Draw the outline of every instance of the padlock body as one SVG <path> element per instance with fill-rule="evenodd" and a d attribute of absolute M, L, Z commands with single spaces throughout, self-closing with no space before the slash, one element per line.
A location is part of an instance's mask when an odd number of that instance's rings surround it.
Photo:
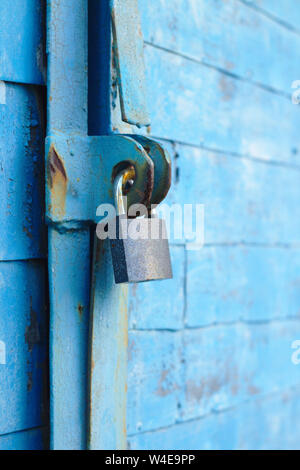
<path fill-rule="evenodd" d="M 110 238 L 111 249 L 115 280 L 116 284 L 123 283 L 135 283 L 153 280 L 172 279 L 172 271 L 169 248 L 169 243 L 167 237 L 165 220 L 157 218 L 150 218 L 128 219 L 121 216 L 116 218 L 116 238 Z"/>

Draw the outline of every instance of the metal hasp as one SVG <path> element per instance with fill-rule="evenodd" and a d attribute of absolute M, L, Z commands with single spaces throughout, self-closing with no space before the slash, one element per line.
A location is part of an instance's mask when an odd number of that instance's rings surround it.
<path fill-rule="evenodd" d="M 113 185 L 114 179 L 120 170 L 130 167 L 134 170 L 134 182 L 127 195 L 128 206 L 138 203 L 146 205 L 157 204 L 164 198 L 170 186 L 170 158 L 158 143 L 150 139 L 132 135 L 117 135 L 93 137 L 55 135 L 46 137 L 46 218 L 49 224 L 56 224 L 70 228 L 79 224 L 94 223 L 98 221 L 96 215 L 97 207 L 101 204 L 114 204 Z"/>
<path fill-rule="evenodd" d="M 138 8 L 137 0 L 111 0 L 112 25 L 113 33 L 113 48 L 115 64 L 117 71 L 117 76 L 119 85 L 122 117 L 123 121 L 140 127 L 150 125 L 150 119 L 147 109 L 146 96 L 146 87 L 144 57 L 143 51 L 144 45 Z"/>
<path fill-rule="evenodd" d="M 100 204 L 114 203 L 113 184 L 115 176 L 125 168 L 132 167 L 134 174 L 134 183 L 127 194 L 128 204 L 142 203 L 148 206 L 160 203 L 170 186 L 170 160 L 159 144 L 145 137 L 118 134 L 89 136 L 87 115 L 88 91 L 88 11 L 86 0 L 47 0 L 47 57 L 48 123 L 45 153 L 46 157 L 46 220 L 48 224 L 48 256 L 50 315 L 50 395 L 51 449 L 120 449 L 126 447 L 126 430 L 127 292 L 126 287 L 114 285 L 109 244 L 95 237 L 96 211 Z M 137 0 L 117 1 L 112 4 L 115 55 L 119 72 L 119 87 L 123 120 L 140 126 L 149 124 L 146 110 L 142 40 L 140 34 L 136 36 Z M 125 47 L 126 28 L 131 39 L 129 49 Z M 107 0 L 99 3 L 100 9 Z"/>

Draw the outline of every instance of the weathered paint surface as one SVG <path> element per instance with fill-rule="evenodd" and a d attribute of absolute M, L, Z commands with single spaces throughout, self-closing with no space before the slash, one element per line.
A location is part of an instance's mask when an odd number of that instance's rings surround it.
<path fill-rule="evenodd" d="M 208 2 L 204 0 L 172 0 L 172 8 L 166 8 L 166 0 L 156 0 L 155 3 L 139 0 L 139 4 L 142 15 L 142 28 L 145 41 L 150 44 L 167 49 L 199 63 L 220 69 L 228 75 L 240 77 L 249 82 L 253 82 L 260 86 L 266 87 L 283 94 L 289 94 L 292 77 L 297 76 L 297 62 L 300 37 L 288 28 L 283 28 L 279 22 L 269 18 L 248 6 L 251 2 L 255 6 L 260 4 L 264 11 L 275 14 L 276 10 L 279 18 L 284 19 L 290 17 L 291 24 L 299 24 L 300 15 L 297 6 L 293 0 L 282 1 L 266 0 L 249 1 L 245 0 L 212 0 Z"/>
<path fill-rule="evenodd" d="M 51 308 L 50 323 L 50 371 L 51 435 L 51 446 L 55 449 L 84 449 L 86 444 L 87 392 L 87 371 L 88 361 L 87 357 L 89 306 L 89 290 L 90 262 L 87 256 L 89 252 L 89 230 L 85 229 L 60 233 L 51 227 L 49 231 L 49 265 L 50 275 L 49 283 Z"/>
<path fill-rule="evenodd" d="M 37 428 L 0 436 L 0 450 L 44 450 L 48 448 L 48 428 Z"/>
<path fill-rule="evenodd" d="M 171 154 L 173 165 L 173 181 L 168 203 L 201 203 L 205 205 L 205 247 L 195 252 L 186 250 L 186 241 L 176 240 L 171 232 L 174 280 L 130 287 L 128 369 L 128 446 L 135 449 L 297 449 L 300 441 L 299 414 L 300 368 L 292 363 L 292 342 L 300 338 L 300 309 L 299 278 L 300 274 L 299 159 L 299 108 L 291 103 L 291 83 L 299 79 L 297 67 L 299 46 L 298 22 L 300 6 L 288 1 L 198 0 L 175 0 L 171 6 L 164 0 L 139 0 L 145 44 L 145 57 L 152 136 L 162 139 Z"/>
<path fill-rule="evenodd" d="M 34 449 L 47 447 L 47 429 L 43 433 L 43 440 L 38 428 L 48 425 L 48 317 L 46 301 L 47 282 L 46 278 L 44 210 L 44 180 L 43 143 L 45 135 L 44 91 L 41 85 L 44 80 L 43 37 L 43 2 L 36 0 L 10 2 L 3 0 L 0 6 L 1 27 L 0 32 L 0 123 L 0 217 L 1 221 L 0 238 L 0 333 L 1 350 L 0 371 L 0 449 Z"/>
<path fill-rule="evenodd" d="M 197 252 L 187 251 L 185 242 L 171 238 L 174 280 L 130 287 L 128 398 L 127 429 L 129 448 L 204 449 L 299 448 L 299 368 L 291 362 L 292 342 L 300 338 L 299 256 L 299 108 L 290 104 L 291 83 L 298 77 L 299 25 L 300 8 L 291 0 L 211 0 L 173 0 L 172 7 L 164 0 L 138 0 L 142 16 L 152 135 L 166 143 L 173 161 L 174 173 L 169 202 L 205 204 L 205 247 Z M 48 445 L 43 436 L 47 413 L 45 394 L 46 316 L 43 290 L 45 277 L 43 260 L 41 160 L 43 90 L 28 84 L 43 84 L 42 23 L 42 1 L 12 2 L 1 1 L 0 13 L 9 11 L 6 27 L 1 29 L 0 136 L 1 220 L 5 221 L 1 230 L 0 297 L 0 378 L 7 388 L 0 387 L 0 449 L 16 448 L 38 449 Z M 89 448 L 120 448 L 125 446 L 126 340 L 126 292 L 114 286 L 107 250 L 95 262 L 94 273 L 92 346 L 95 362 L 91 361 L 93 397 L 89 405 L 86 394 L 90 229 L 60 231 L 50 228 L 50 281 L 52 312 L 52 358 L 58 375 L 52 374 L 52 447 L 85 448 L 87 436 Z M 87 134 L 87 78 L 84 17 L 84 3 L 56 2 L 49 25 L 49 135 L 60 131 Z M 122 122 L 116 79 L 110 77 L 109 2 L 103 2 L 101 15 L 90 15 L 90 90 L 89 133 L 96 135 L 114 132 L 137 132 Z M 86 409 L 90 404 L 93 414 L 86 437 Z M 99 13 L 99 2 L 89 1 L 90 12 Z"/>
<path fill-rule="evenodd" d="M 90 394 L 89 402 L 90 419 L 88 433 L 88 449 L 126 449 L 126 430 L 127 353 L 128 332 L 127 309 L 128 300 L 127 295 L 127 287 L 114 284 L 113 273 L 110 250 L 108 241 L 101 242 L 95 238 L 91 298 L 90 339 L 89 390 Z M 126 133 L 121 116 L 121 110 L 114 118 L 111 106 L 112 61 L 111 52 L 112 41 L 111 28 L 111 14 L 109 0 L 100 3 L 96 0 L 89 0 L 89 68 L 90 72 L 89 77 L 89 134 L 94 135 L 108 135 L 117 122 L 120 127 L 121 133 Z"/>
<path fill-rule="evenodd" d="M 50 318 L 50 444 L 52 449 L 86 449 L 87 410 L 87 383 L 90 270 L 90 229 L 79 224 L 75 227 L 65 227 L 61 230 L 54 224 L 49 226 L 49 264 Z M 84 137 L 87 132 L 87 3 L 83 0 L 75 3 L 70 0 L 64 1 L 49 0 L 47 4 L 47 52 L 48 62 L 47 89 L 48 97 L 47 118 L 47 133 L 48 139 L 59 131 Z M 55 170 L 59 170 L 58 192 L 60 196 L 56 202 L 63 208 L 64 186 L 68 177 L 63 168 L 62 161 L 72 157 L 68 154 L 59 157 Z"/>
<path fill-rule="evenodd" d="M 134 449 L 154 449 L 167 450 L 171 449 L 228 450 L 236 449 L 253 450 L 284 450 L 297 449 L 299 445 L 299 419 L 295 419 L 299 416 L 299 387 L 298 389 L 279 393 L 270 396 L 257 398 L 221 413 L 214 413 L 200 419 L 184 422 L 155 431 L 137 434 L 129 438 L 129 448 Z"/>
<path fill-rule="evenodd" d="M 271 0 L 239 0 L 263 13 L 265 16 L 270 17 L 274 21 L 285 27 L 286 29 L 291 30 L 298 31 L 298 27 L 300 18 L 300 13 L 298 8 L 294 1 L 290 0 L 275 2 Z"/>
<path fill-rule="evenodd" d="M 43 147 L 43 111 L 44 103 L 41 91 L 38 87 L 5 82 L 5 103 L 0 104 L 0 197 L 2 203 L 0 207 L 0 219 L 6 222 L 1 224 L 0 233 L 1 242 L 0 247 L 0 260 L 9 260 L 33 258 L 42 258 L 45 254 L 44 201 L 44 178 Z"/>
<path fill-rule="evenodd" d="M 104 449 L 126 449 L 126 405 L 127 383 L 127 355 L 128 329 L 127 316 L 128 290 L 126 285 L 115 285 L 109 244 L 108 240 L 103 241 L 96 240 L 93 267 L 93 279 L 91 305 L 90 364 L 90 404 L 89 408 L 90 418 L 88 441 L 89 450 Z"/>
<path fill-rule="evenodd" d="M 145 69 L 143 51 L 143 37 L 141 29 L 139 12 L 137 0 L 128 0 L 125 2 L 121 0 L 111 0 L 112 18 L 114 56 L 115 64 L 117 69 L 121 103 L 122 120 L 128 123 L 139 126 L 139 127 L 150 124 L 146 100 L 146 92 Z"/>
<path fill-rule="evenodd" d="M 44 423 L 47 416 L 48 381 L 47 376 L 47 319 L 45 307 L 45 294 L 46 284 L 44 264 L 42 261 L 31 261 L 8 261 L 0 263 L 0 308 L 1 312 L 0 321 L 0 337 L 5 346 L 5 360 L 0 363 L 0 435 L 39 426 Z"/>
<path fill-rule="evenodd" d="M 0 6 L 1 29 L 0 30 L 0 79 L 4 81 L 32 84 L 44 84 L 46 71 L 45 50 L 45 25 L 44 21 L 45 5 L 45 0 L 15 0 L 12 2 L 9 0 L 2 0 Z"/>

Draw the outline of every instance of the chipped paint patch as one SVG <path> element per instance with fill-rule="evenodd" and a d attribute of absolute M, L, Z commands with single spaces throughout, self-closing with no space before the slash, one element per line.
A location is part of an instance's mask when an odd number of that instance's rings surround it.
<path fill-rule="evenodd" d="M 4 81 L 0 81 L 0 104 L 4 104 L 5 106 L 6 102 L 6 86 Z"/>
<path fill-rule="evenodd" d="M 50 148 L 48 156 L 48 184 L 50 189 L 51 195 L 51 208 L 52 212 L 56 214 L 56 216 L 63 216 L 65 212 L 65 205 L 67 189 L 67 176 L 64 164 L 61 158 L 55 149 L 53 145 Z"/>
<path fill-rule="evenodd" d="M 30 392 L 32 390 L 33 386 L 33 375 L 32 371 L 30 371 L 28 372 L 27 385 L 27 391 Z"/>
<path fill-rule="evenodd" d="M 6 363 L 6 344 L 2 341 L 0 341 L 0 364 L 5 365 Z"/>
<path fill-rule="evenodd" d="M 168 370 L 162 370 L 161 373 L 157 390 L 156 389 L 156 394 L 161 397 L 164 397 L 169 395 L 173 393 L 174 390 L 178 389 L 178 385 L 174 384 L 174 383 L 170 377 L 170 371 Z"/>
<path fill-rule="evenodd" d="M 80 322 L 82 319 L 84 310 L 84 306 L 79 303 L 77 308 L 78 310 Z"/>
<path fill-rule="evenodd" d="M 37 317 L 37 313 L 33 310 L 32 305 L 32 301 L 31 299 L 30 316 L 30 321 L 29 325 L 26 326 L 25 337 L 25 341 L 27 345 L 28 349 L 28 350 L 31 354 L 35 345 L 36 344 L 40 342 L 40 335 L 38 321 Z"/>

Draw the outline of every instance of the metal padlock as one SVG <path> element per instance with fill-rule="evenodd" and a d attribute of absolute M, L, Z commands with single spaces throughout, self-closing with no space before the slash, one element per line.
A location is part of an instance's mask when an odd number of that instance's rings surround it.
<path fill-rule="evenodd" d="M 115 238 L 110 238 L 110 243 L 115 281 L 117 284 L 122 283 L 135 283 L 153 280 L 169 279 L 173 277 L 170 257 L 169 246 L 166 230 L 166 225 L 163 219 L 148 217 L 140 217 L 136 219 L 131 219 L 127 218 L 127 212 L 124 206 L 123 185 L 123 172 L 116 177 L 114 187 L 115 195 L 115 202 L 117 210 Z M 134 239 L 133 236 L 132 225 L 135 228 L 139 226 L 139 231 L 134 231 Z"/>

